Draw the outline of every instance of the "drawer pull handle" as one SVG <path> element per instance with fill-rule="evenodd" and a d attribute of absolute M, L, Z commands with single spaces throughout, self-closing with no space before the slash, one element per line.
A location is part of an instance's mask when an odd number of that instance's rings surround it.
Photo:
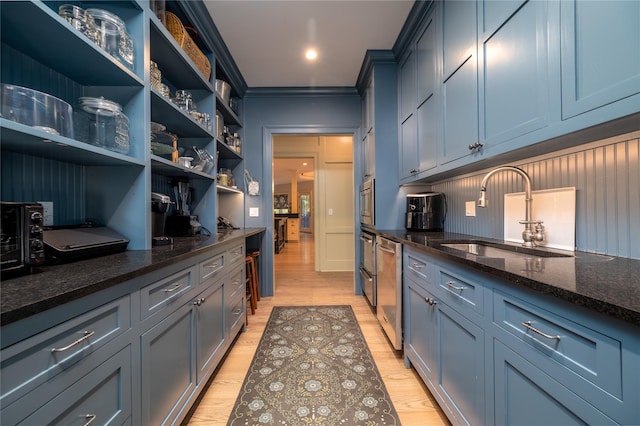
<path fill-rule="evenodd" d="M 429 297 L 425 297 L 425 301 L 431 306 L 433 306 L 437 304 L 437 302 L 436 300 Z"/>
<path fill-rule="evenodd" d="M 172 288 L 166 288 L 162 290 L 166 293 L 171 293 L 179 289 L 184 284 L 180 283 L 174 283 Z"/>
<path fill-rule="evenodd" d="M 417 263 L 412 263 L 412 268 L 417 269 L 421 269 L 425 267 L 425 265 Z"/>
<path fill-rule="evenodd" d="M 205 298 L 200 298 L 196 300 L 193 303 L 193 305 L 198 306 L 200 306 L 205 302 Z"/>
<path fill-rule="evenodd" d="M 85 417 L 83 418 L 88 419 L 84 425 L 84 426 L 88 426 L 93 423 L 93 422 L 97 417 L 97 415 L 93 414 L 86 414 L 79 417 Z"/>
<path fill-rule="evenodd" d="M 233 255 L 238 255 L 242 253 L 240 252 L 242 251 L 239 250 L 231 252 Z"/>
<path fill-rule="evenodd" d="M 60 348 L 52 348 L 51 351 L 53 353 L 66 351 L 88 339 L 95 334 L 95 331 L 84 331 L 83 333 L 83 337 L 82 337 L 68 345 L 64 347 Z"/>
<path fill-rule="evenodd" d="M 213 264 L 205 266 L 210 269 L 214 269 L 219 267 L 219 264 L 217 263 L 215 263 Z"/>
<path fill-rule="evenodd" d="M 240 315 L 242 312 L 242 308 L 238 308 L 233 311 L 233 315 Z"/>
<path fill-rule="evenodd" d="M 533 332 L 542 336 L 548 339 L 556 340 L 560 340 L 562 338 L 559 335 L 553 336 L 545 333 L 532 326 L 532 322 L 530 321 L 523 321 L 521 324 L 526 328 L 529 330 L 533 331 Z"/>
<path fill-rule="evenodd" d="M 453 290 L 462 292 L 465 288 L 464 286 L 458 286 L 454 285 L 454 283 L 450 281 L 446 281 L 446 285 L 451 289 Z"/>

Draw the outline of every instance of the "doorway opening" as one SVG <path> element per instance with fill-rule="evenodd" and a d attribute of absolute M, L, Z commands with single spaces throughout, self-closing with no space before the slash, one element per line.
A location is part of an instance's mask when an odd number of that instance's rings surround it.
<path fill-rule="evenodd" d="M 287 241 L 281 242 L 278 238 L 281 233 L 286 232 L 288 237 L 293 238 L 290 248 L 302 241 L 307 242 L 312 241 L 314 270 L 319 272 L 340 271 L 353 271 L 354 245 L 354 218 L 353 135 L 273 134 L 272 139 L 272 182 L 275 252 L 278 257 L 280 249 L 286 250 Z M 288 225 L 286 231 L 282 231 L 283 220 Z"/>

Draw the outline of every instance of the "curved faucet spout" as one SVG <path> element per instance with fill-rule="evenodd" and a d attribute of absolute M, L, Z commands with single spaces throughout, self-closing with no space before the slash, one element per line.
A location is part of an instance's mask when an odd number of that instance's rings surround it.
<path fill-rule="evenodd" d="M 525 224 L 525 229 L 522 234 L 525 245 L 531 246 L 535 245 L 535 241 L 542 241 L 543 238 L 541 221 L 531 221 L 532 201 L 532 186 L 530 177 L 525 171 L 517 167 L 511 166 L 502 166 L 488 172 L 482 180 L 481 185 L 480 195 L 477 203 L 478 207 L 485 207 L 488 205 L 488 201 L 486 197 L 486 184 L 490 177 L 499 172 L 505 171 L 509 171 L 517 173 L 524 179 L 525 185 L 525 219 L 519 223 Z M 532 232 L 531 223 L 537 223 L 536 232 Z"/>

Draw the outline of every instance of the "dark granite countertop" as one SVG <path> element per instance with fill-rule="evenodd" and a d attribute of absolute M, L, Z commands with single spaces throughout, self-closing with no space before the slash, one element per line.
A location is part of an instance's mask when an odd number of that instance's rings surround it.
<path fill-rule="evenodd" d="M 442 246 L 440 244 L 469 240 L 479 240 L 502 243 L 501 241 L 460 234 L 441 232 L 409 232 L 405 230 L 371 230 L 376 234 L 425 251 L 429 254 L 453 260 L 477 270 L 483 271 L 504 279 L 516 285 L 520 285 L 534 290 L 636 325 L 640 326 L 640 260 L 581 252 L 571 252 L 576 256 L 564 257 L 540 257 L 527 264 L 523 259 L 507 259 L 477 256 Z M 546 249 L 550 251 L 563 252 L 558 250 Z"/>
<path fill-rule="evenodd" d="M 278 213 L 274 214 L 275 219 L 276 218 L 290 218 L 294 219 L 299 218 L 299 213 Z"/>
<path fill-rule="evenodd" d="M 2 280 L 0 292 L 0 324 L 5 325 L 28 317 L 60 305 L 108 288 L 213 249 L 218 245 L 262 233 L 265 228 L 247 228 L 234 230 L 225 230 L 208 237 L 194 237 L 175 238 L 172 245 L 154 247 L 150 250 L 129 250 L 124 252 L 66 264 L 45 266 L 28 275 Z"/>

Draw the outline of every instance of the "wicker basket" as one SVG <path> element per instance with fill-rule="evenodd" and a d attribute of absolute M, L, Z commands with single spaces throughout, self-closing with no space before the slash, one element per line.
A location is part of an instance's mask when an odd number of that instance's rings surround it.
<path fill-rule="evenodd" d="M 211 64 L 207 58 L 197 46 L 191 37 L 187 32 L 184 26 L 178 17 L 174 14 L 170 12 L 166 12 L 166 26 L 171 34 L 182 48 L 192 60 L 206 79 L 209 80 L 211 73 Z"/>

